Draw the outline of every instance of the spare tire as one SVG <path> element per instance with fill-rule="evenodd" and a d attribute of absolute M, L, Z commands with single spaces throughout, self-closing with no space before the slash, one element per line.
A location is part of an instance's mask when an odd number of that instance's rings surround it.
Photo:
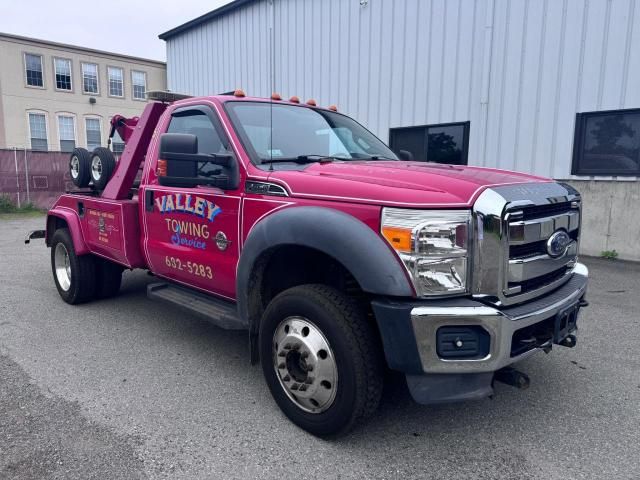
<path fill-rule="evenodd" d="M 91 179 L 91 155 L 88 150 L 81 148 L 75 148 L 71 154 L 69 162 L 69 171 L 71 179 L 76 186 L 80 188 L 84 188 L 88 186 Z"/>
<path fill-rule="evenodd" d="M 102 191 L 106 186 L 113 173 L 116 164 L 115 157 L 109 149 L 104 147 L 97 147 L 91 155 L 91 179 L 95 188 Z"/>

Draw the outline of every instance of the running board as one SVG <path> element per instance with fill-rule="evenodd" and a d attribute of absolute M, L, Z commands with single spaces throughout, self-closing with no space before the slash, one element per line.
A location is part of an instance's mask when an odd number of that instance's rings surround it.
<path fill-rule="evenodd" d="M 241 321 L 237 314 L 236 304 L 218 299 L 208 295 L 169 283 L 155 283 L 147 285 L 147 295 L 150 299 L 159 301 L 176 306 L 188 312 L 199 316 L 221 328 L 229 330 L 246 330 L 247 326 Z"/>

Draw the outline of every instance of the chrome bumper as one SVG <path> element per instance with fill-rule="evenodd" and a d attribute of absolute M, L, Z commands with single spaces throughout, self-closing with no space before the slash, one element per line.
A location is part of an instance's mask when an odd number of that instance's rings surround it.
<path fill-rule="evenodd" d="M 493 372 L 529 356 L 541 348 L 534 348 L 518 356 L 511 356 L 513 334 L 518 330 L 553 317 L 559 312 L 583 298 L 586 294 L 588 271 L 587 267 L 578 263 L 574 268 L 572 279 L 559 289 L 531 302 L 513 307 L 499 309 L 476 303 L 457 306 L 414 306 L 411 310 L 411 323 L 423 372 L 429 374 L 449 374 Z M 436 333 L 439 328 L 445 326 L 466 326 L 478 325 L 484 328 L 490 335 L 489 355 L 481 359 L 447 360 L 440 358 L 436 351 Z"/>

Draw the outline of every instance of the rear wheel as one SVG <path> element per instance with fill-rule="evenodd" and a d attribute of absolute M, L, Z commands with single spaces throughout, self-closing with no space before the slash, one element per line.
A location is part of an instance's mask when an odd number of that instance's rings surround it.
<path fill-rule="evenodd" d="M 91 179 L 96 189 L 101 190 L 105 188 L 113 173 L 116 164 L 115 157 L 109 149 L 104 147 L 96 147 L 91 155 Z"/>
<path fill-rule="evenodd" d="M 91 154 L 85 148 L 75 148 L 70 155 L 69 166 L 69 172 L 71 179 L 76 186 L 80 188 L 84 188 L 88 186 L 91 179 Z"/>
<path fill-rule="evenodd" d="M 95 266 L 94 257 L 90 255 L 76 255 L 71 237 L 68 229 L 64 228 L 55 231 L 51 243 L 51 261 L 54 280 L 58 291 L 63 300 L 70 304 L 82 303 L 92 299 L 95 293 Z"/>
<path fill-rule="evenodd" d="M 276 296 L 266 309 L 260 327 L 260 356 L 264 375 L 275 401 L 290 420 L 312 434 L 320 436 L 334 436 L 346 433 L 359 421 L 371 415 L 378 406 L 382 389 L 382 357 L 376 336 L 364 313 L 353 300 L 335 289 L 322 285 L 305 285 L 292 288 Z"/>

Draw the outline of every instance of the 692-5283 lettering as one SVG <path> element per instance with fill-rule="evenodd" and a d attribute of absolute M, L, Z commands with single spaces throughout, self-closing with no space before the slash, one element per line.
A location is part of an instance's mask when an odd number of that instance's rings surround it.
<path fill-rule="evenodd" d="M 180 271 L 185 271 L 192 275 L 199 277 L 211 279 L 213 278 L 213 273 L 210 266 L 190 261 L 183 261 L 177 257 L 165 256 L 165 263 L 167 267 Z"/>

